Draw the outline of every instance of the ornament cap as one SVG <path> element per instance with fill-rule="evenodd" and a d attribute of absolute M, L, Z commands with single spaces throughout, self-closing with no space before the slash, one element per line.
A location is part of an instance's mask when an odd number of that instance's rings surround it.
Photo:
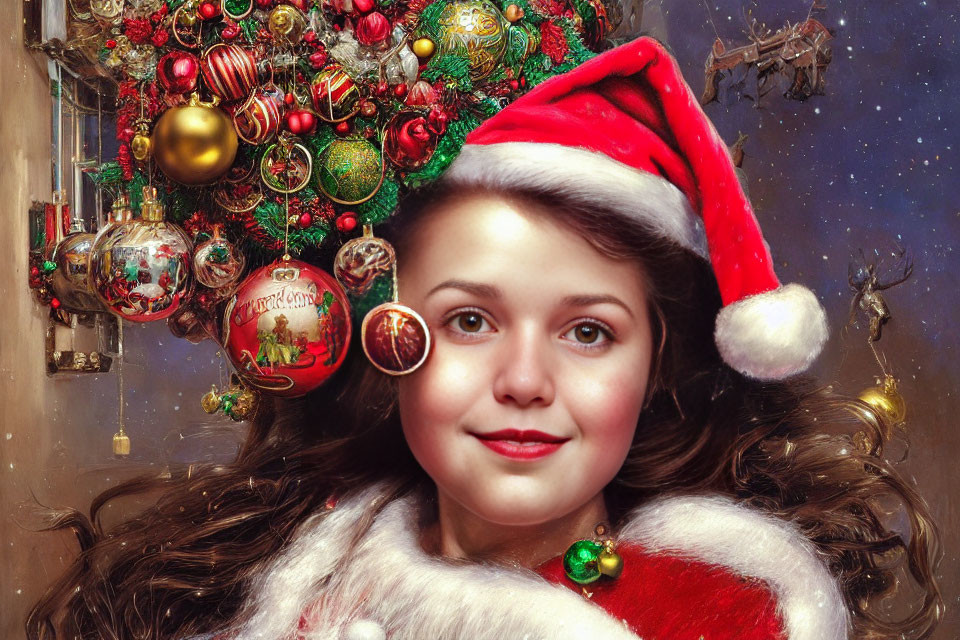
<path fill-rule="evenodd" d="M 141 219 L 148 222 L 162 222 L 164 218 L 164 208 L 161 202 L 158 200 L 156 188 L 148 185 L 143 187 L 143 199 L 141 207 Z"/>

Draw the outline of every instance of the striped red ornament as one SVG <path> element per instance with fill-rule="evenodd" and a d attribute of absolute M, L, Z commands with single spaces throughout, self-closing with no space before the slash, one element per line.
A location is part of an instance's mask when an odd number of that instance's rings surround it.
<path fill-rule="evenodd" d="M 321 120 L 333 123 L 341 122 L 353 116 L 359 111 L 360 99 L 360 92 L 355 82 L 345 70 L 338 65 L 331 65 L 317 73 L 311 83 L 311 95 L 314 111 Z"/>
<path fill-rule="evenodd" d="M 218 43 L 207 50 L 204 54 L 201 61 L 202 75 L 209 90 L 226 102 L 237 101 L 248 97 L 257 80 L 257 73 L 255 60 L 252 53 L 237 45 Z"/>
<path fill-rule="evenodd" d="M 234 123 L 239 137 L 249 144 L 258 145 L 267 142 L 278 132 L 280 125 L 280 103 L 274 95 L 261 89 L 254 92 L 244 104 L 238 108 L 234 115 Z"/>

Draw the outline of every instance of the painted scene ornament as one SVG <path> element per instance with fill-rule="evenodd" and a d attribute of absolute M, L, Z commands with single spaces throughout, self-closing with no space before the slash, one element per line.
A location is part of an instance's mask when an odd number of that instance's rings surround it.
<path fill-rule="evenodd" d="M 291 260 L 275 262 L 256 271 L 243 282 L 229 303 L 225 312 L 223 341 L 229 357 L 246 384 L 253 388 L 280 396 L 295 397 L 304 395 L 326 381 L 343 363 L 351 335 L 350 309 L 346 296 L 333 277 L 316 267 L 300 261 Z"/>

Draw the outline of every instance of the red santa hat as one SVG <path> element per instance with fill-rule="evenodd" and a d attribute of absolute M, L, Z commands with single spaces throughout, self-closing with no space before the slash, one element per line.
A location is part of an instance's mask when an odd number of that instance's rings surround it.
<path fill-rule="evenodd" d="M 781 285 L 773 270 L 771 256 L 751 207 L 739 183 L 727 147 L 706 116 L 673 59 L 656 40 L 642 38 L 609 51 L 564 74 L 546 81 L 473 130 L 443 179 L 454 184 L 499 189 L 535 188 L 581 204 L 602 203 L 605 208 L 646 225 L 652 231 L 711 261 L 724 305 L 717 318 L 715 337 L 721 356 L 729 365 L 748 376 L 765 380 L 781 379 L 804 371 L 817 357 L 828 335 L 825 314 L 813 292 L 798 284 Z"/>

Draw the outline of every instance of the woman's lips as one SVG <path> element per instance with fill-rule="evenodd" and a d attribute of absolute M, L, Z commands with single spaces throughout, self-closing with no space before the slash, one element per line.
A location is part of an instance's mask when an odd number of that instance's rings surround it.
<path fill-rule="evenodd" d="M 489 433 L 472 433 L 482 444 L 497 453 L 509 458 L 527 460 L 540 458 L 549 455 L 558 449 L 571 438 L 563 438 L 535 430 L 525 430 L 506 429 Z"/>

